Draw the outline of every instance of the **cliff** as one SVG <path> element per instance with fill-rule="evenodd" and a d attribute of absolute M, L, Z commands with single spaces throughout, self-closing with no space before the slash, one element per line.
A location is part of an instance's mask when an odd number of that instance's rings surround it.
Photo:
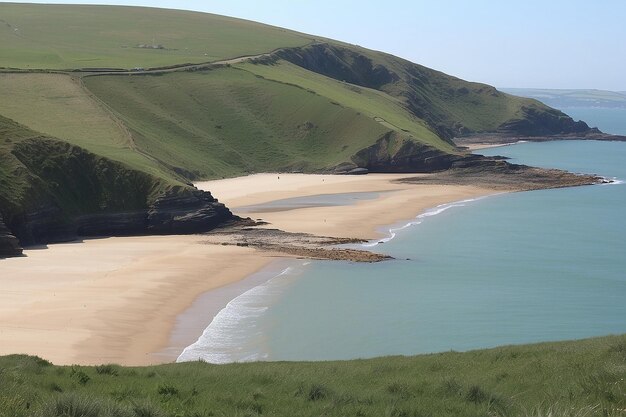
<path fill-rule="evenodd" d="M 0 239 L 6 256 L 17 255 L 16 237 L 22 246 L 71 240 L 81 236 L 101 236 L 151 234 L 187 234 L 207 231 L 233 219 L 232 213 L 208 192 L 200 191 L 187 185 L 171 182 L 128 167 L 123 164 L 89 152 L 77 146 L 52 138 L 40 136 L 9 120 L 0 118 L 5 130 L 0 129 L 5 145 L 0 151 L 4 171 L 0 181 L 0 209 L 5 220 L 0 229 Z"/>
<path fill-rule="evenodd" d="M 0 215 L 0 258 L 19 256 L 22 254 L 22 250 L 16 237 L 12 235 L 3 222 L 1 214 Z"/>
<path fill-rule="evenodd" d="M 560 134 L 582 134 L 591 130 L 583 121 L 576 122 L 565 114 L 532 99 L 518 97 L 504 93 L 489 85 L 465 81 L 443 73 L 388 54 L 369 50 L 351 45 L 330 42 L 279 50 L 264 61 L 270 63 L 285 60 L 308 70 L 334 79 L 384 92 L 402 101 L 406 109 L 418 118 L 423 119 L 440 138 L 451 143 L 453 138 L 477 133 L 498 132 L 503 134 L 533 136 Z"/>

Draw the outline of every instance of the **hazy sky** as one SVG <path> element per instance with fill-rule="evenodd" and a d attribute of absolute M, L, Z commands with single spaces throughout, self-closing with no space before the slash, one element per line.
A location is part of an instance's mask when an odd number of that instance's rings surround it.
<path fill-rule="evenodd" d="M 626 1 L 622 0 L 448 0 L 392 0 L 384 1 L 328 0 L 177 0 L 122 0 L 80 1 L 66 0 L 61 3 L 125 4 L 197 10 L 249 19 L 340 40 L 391 53 L 468 80 L 485 82 L 500 87 L 593 88 L 626 91 Z M 38 0 L 39 3 L 58 3 L 54 1 Z"/>

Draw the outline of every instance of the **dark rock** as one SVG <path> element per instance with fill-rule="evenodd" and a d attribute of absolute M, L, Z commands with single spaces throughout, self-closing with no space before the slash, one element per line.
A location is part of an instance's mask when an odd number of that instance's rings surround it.
<path fill-rule="evenodd" d="M 201 191 L 191 186 L 167 184 L 149 174 L 134 170 L 120 163 L 93 154 L 79 147 L 47 138 L 36 138 L 23 141 L 14 147 L 13 154 L 27 171 L 24 198 L 17 204 L 7 204 L 3 210 L 6 226 L 23 246 L 68 241 L 78 237 L 139 235 L 144 234 L 187 234 L 204 232 L 235 219 L 231 212 L 208 192 Z"/>
<path fill-rule="evenodd" d="M 463 156 L 445 153 L 434 148 L 409 139 L 399 137 L 395 132 L 389 132 L 382 137 L 374 144 L 356 153 L 352 158 L 353 162 L 359 167 L 366 168 L 369 172 L 402 173 L 409 173 L 432 172 L 449 169 L 458 160 L 464 158 Z M 390 154 L 389 149 L 397 148 L 396 152 Z M 400 146 L 391 146 L 399 143 L 400 141 Z"/>
<path fill-rule="evenodd" d="M 232 220 L 233 216 L 229 209 L 212 197 L 211 193 L 198 190 L 184 190 L 185 192 L 173 195 L 167 195 L 157 199 L 149 209 L 147 214 L 147 232 L 161 234 L 183 234 L 203 232 L 210 230 L 227 221 Z"/>
<path fill-rule="evenodd" d="M 81 237 L 142 235 L 149 234 L 189 234 L 206 232 L 222 224 L 235 219 L 230 210 L 213 198 L 209 192 L 181 188 L 156 200 L 149 208 L 138 210 L 87 214 L 74 217 L 60 216 L 59 209 L 51 206 L 36 212 L 31 212 L 15 219 L 15 232 L 23 244 L 27 245 L 68 241 Z"/>
<path fill-rule="evenodd" d="M 18 239 L 14 235 L 13 236 L 5 225 L 2 219 L 2 215 L 0 213 L 0 258 L 14 257 L 22 255 L 22 248 L 20 247 Z"/>
<path fill-rule="evenodd" d="M 274 55 L 306 69 L 348 83 L 366 87 L 378 89 L 384 85 L 399 80 L 399 76 L 384 66 L 375 64 L 370 58 L 350 49 L 330 44 L 314 44 L 303 47 L 280 49 Z"/>
<path fill-rule="evenodd" d="M 584 121 L 575 121 L 565 114 L 560 111 L 553 109 L 538 111 L 537 109 L 528 107 L 522 107 L 524 117 L 507 121 L 498 127 L 497 131 L 501 133 L 513 135 L 536 136 L 550 135 L 555 133 L 566 134 L 586 133 L 592 130 Z"/>

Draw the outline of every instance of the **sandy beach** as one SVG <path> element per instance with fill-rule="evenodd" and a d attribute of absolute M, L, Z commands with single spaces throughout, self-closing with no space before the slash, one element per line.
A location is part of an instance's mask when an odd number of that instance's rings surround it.
<path fill-rule="evenodd" d="M 203 293 L 236 283 L 267 266 L 276 259 L 277 254 L 245 247 L 210 245 L 206 235 L 186 236 L 153 236 L 93 239 L 74 243 L 49 245 L 48 249 L 25 249 L 26 257 L 0 260 L 0 355 L 22 353 L 37 355 L 58 364 L 87 364 L 118 363 L 126 365 L 141 365 L 174 361 L 177 354 L 168 349 L 177 321 Z M 267 227 L 326 236 L 374 239 L 381 235 L 383 226 L 414 217 L 428 208 L 445 203 L 493 193 L 490 189 L 471 186 L 394 183 L 408 174 L 371 174 L 363 176 L 346 176 L 287 174 L 259 174 L 245 177 L 197 183 L 198 188 L 209 190 L 236 214 L 242 209 L 241 216 L 268 221 Z M 368 199 L 358 200 L 349 205 L 306 207 L 272 211 L 266 207 L 256 212 L 244 208 L 296 197 L 344 193 L 377 193 Z M 198 321 L 195 325 L 185 326 L 186 338 L 192 340 L 200 335 L 209 322 Z"/>

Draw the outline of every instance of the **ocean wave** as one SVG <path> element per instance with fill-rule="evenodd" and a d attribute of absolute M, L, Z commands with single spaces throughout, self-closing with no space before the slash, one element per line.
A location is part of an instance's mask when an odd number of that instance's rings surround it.
<path fill-rule="evenodd" d="M 421 224 L 425 218 L 437 215 L 451 208 L 466 206 L 468 203 L 480 200 L 485 198 L 488 196 L 481 196 L 483 197 L 478 197 L 439 205 L 433 208 L 427 210 L 423 213 L 419 215 L 413 220 L 399 227 L 395 227 L 388 230 L 388 236 L 384 238 L 364 243 L 360 246 L 367 247 L 373 247 L 382 243 L 386 243 L 395 238 L 398 232 L 412 226 Z"/>
<path fill-rule="evenodd" d="M 258 331 L 257 319 L 267 311 L 272 298 L 281 292 L 282 286 L 275 286 L 277 280 L 295 272 L 293 267 L 288 267 L 264 283 L 247 291 L 230 301 L 213 319 L 196 342 L 184 349 L 175 362 L 184 362 L 201 360 L 210 363 L 219 364 L 237 362 L 255 361 L 264 359 L 268 356 L 258 349 L 258 343 L 262 337 L 262 332 Z"/>
<path fill-rule="evenodd" d="M 616 177 L 603 177 L 604 180 L 609 181 L 602 184 L 600 185 L 619 185 L 624 184 L 624 180 L 621 180 Z"/>

